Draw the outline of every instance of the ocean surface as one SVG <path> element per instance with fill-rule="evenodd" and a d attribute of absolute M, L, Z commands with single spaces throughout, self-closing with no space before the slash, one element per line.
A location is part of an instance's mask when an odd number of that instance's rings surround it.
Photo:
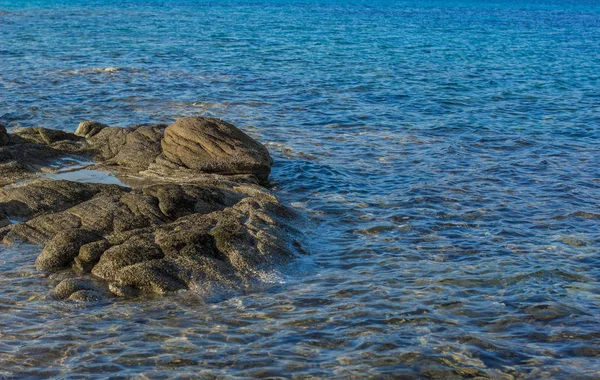
<path fill-rule="evenodd" d="M 184 115 L 208 115 L 232 122 L 268 146 L 275 160 L 271 183 L 281 200 L 304 215 L 307 255 L 265 277 L 263 283 L 242 293 L 224 291 L 209 298 L 191 292 L 93 305 L 45 299 L 57 278 L 34 270 L 38 246 L 0 247 L 0 378 L 86 378 L 191 379 L 246 378 L 543 379 L 600 379 L 600 2 L 585 0 L 318 1 L 0 0 L 0 122 L 11 128 L 41 126 L 73 131 L 81 120 L 90 119 L 121 126 L 147 122 L 171 122 Z"/>

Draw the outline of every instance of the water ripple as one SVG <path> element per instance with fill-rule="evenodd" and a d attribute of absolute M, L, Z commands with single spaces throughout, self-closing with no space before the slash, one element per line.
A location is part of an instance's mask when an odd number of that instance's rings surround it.
<path fill-rule="evenodd" d="M 276 160 L 271 181 L 282 199 L 305 214 L 308 255 L 244 293 L 221 293 L 211 298 L 192 292 L 90 305 L 47 300 L 45 296 L 64 274 L 45 275 L 32 267 L 40 248 L 24 245 L 0 249 L 0 375 L 28 378 L 133 377 L 166 378 L 311 378 L 599 378 L 600 230 L 599 112 L 600 11 L 595 1 L 565 2 L 550 0 L 505 3 L 474 1 L 337 2 L 179 1 L 19 2 L 0 0 L 0 121 L 10 128 L 43 126 L 73 131 L 82 118 L 120 125 L 170 121 L 180 116 L 199 114 L 227 119 L 266 144 Z"/>

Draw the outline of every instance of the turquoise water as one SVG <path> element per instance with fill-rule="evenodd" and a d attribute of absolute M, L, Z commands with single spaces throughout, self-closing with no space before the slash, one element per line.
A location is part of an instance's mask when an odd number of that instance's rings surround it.
<path fill-rule="evenodd" d="M 211 115 L 233 122 L 267 145 L 275 159 L 272 181 L 282 200 L 306 215 L 310 258 L 299 260 L 244 294 L 224 293 L 208 299 L 193 293 L 91 306 L 43 299 L 60 275 L 48 277 L 32 268 L 39 247 L 0 248 L 0 375 L 22 378 L 73 378 L 117 376 L 139 378 L 288 377 L 303 378 L 492 378 L 497 379 L 600 378 L 600 4 L 596 1 L 209 1 L 0 1 L 0 108 L 0 121 L 10 127 L 49 127 L 72 131 L 83 118 L 119 125 L 171 121 L 183 115 Z"/>

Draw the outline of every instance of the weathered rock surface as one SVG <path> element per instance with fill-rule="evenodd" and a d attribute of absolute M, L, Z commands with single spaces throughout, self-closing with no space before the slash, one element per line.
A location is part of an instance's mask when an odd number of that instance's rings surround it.
<path fill-rule="evenodd" d="M 171 125 L 165 130 L 164 137 L 161 143 L 164 154 L 168 160 L 191 169 L 210 173 L 233 174 L 255 174 L 260 181 L 266 181 L 270 172 L 272 161 L 266 148 L 232 125 L 218 119 L 210 118 L 190 117 L 181 119 Z"/>
<path fill-rule="evenodd" d="M 290 225 L 296 216 L 262 186 L 268 179 L 272 161 L 266 148 L 233 126 L 218 119 L 193 117 L 181 119 L 171 125 L 139 125 L 128 128 L 110 127 L 97 122 L 81 122 L 75 134 L 41 128 L 18 131 L 10 135 L 0 128 L 0 154 L 0 236 L 6 244 L 24 242 L 42 245 L 44 249 L 36 261 L 36 268 L 45 271 L 71 270 L 74 276 L 57 285 L 54 294 L 59 299 L 86 300 L 100 299 L 111 293 L 117 296 L 132 296 L 144 293 L 158 293 L 207 287 L 215 283 L 236 287 L 247 286 L 260 277 L 262 272 L 294 257 L 298 250 L 297 231 Z M 124 182 L 135 184 L 130 187 L 42 178 L 45 172 L 53 173 L 59 170 L 65 158 L 95 159 L 97 167 L 118 174 Z M 103 289 L 93 283 L 99 280 L 105 284 Z"/>
<path fill-rule="evenodd" d="M 95 135 L 103 129 L 108 127 L 108 125 L 103 124 L 96 121 L 91 120 L 87 120 L 81 122 L 73 135 L 88 138 L 89 138 Z"/>

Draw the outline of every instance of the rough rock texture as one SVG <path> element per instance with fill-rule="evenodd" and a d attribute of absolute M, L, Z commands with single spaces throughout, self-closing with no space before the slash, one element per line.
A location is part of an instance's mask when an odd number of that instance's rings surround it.
<path fill-rule="evenodd" d="M 105 298 L 109 293 L 101 286 L 88 279 L 76 278 L 67 278 L 59 283 L 55 288 L 53 294 L 54 297 L 60 299 L 69 299 L 75 301 L 96 301 Z"/>
<path fill-rule="evenodd" d="M 233 174 L 255 174 L 260 181 L 266 181 L 270 172 L 272 161 L 266 148 L 229 123 L 213 118 L 190 117 L 181 119 L 171 125 L 165 130 L 162 142 L 163 153 L 168 160 L 191 169 L 210 173 Z"/>
<path fill-rule="evenodd" d="M 107 164 L 119 165 L 130 169 L 141 170 L 147 169 L 150 164 L 152 164 L 161 153 L 161 143 L 166 125 L 156 124 L 158 125 L 146 125 L 134 126 L 127 129 L 116 127 L 108 127 L 101 130 L 95 134 L 87 141 L 98 150 L 97 159 L 106 161 Z"/>
<path fill-rule="evenodd" d="M 298 233 L 291 225 L 296 216 L 262 186 L 267 181 L 272 161 L 266 148 L 230 124 L 217 119 L 193 117 L 181 119 L 171 125 L 139 125 L 128 128 L 112 127 L 90 121 L 81 123 L 75 134 L 44 129 L 20 130 L 9 136 L 0 127 L 0 146 L 4 140 L 7 145 L 0 148 L 0 237 L 7 244 L 25 242 L 42 245 L 44 249 L 36 261 L 36 268 L 45 271 L 71 271 L 73 277 L 59 283 L 54 292 L 55 297 L 80 301 L 101 299 L 111 293 L 117 296 L 133 296 L 143 293 L 158 293 L 189 289 L 208 289 L 215 284 L 239 287 L 250 285 L 266 271 L 294 257 L 299 252 Z M 43 174 L 79 170 L 65 165 L 94 158 L 96 168 L 113 172 L 132 187 L 42 178 Z"/>
<path fill-rule="evenodd" d="M 81 122 L 73 135 L 88 138 L 89 138 L 95 135 L 103 129 L 109 126 L 92 120 L 87 120 Z"/>

